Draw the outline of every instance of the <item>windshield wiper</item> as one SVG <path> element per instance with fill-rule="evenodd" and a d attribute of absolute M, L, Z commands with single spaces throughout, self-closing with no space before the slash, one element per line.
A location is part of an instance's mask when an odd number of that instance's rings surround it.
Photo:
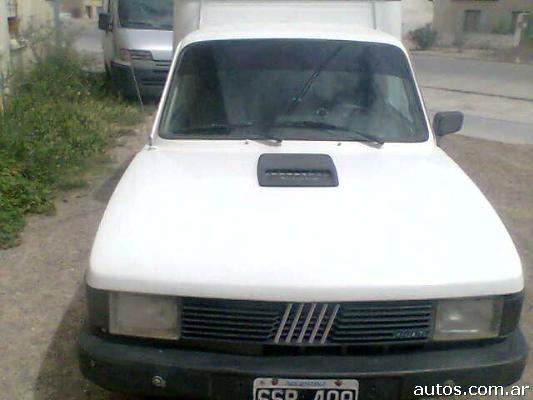
<path fill-rule="evenodd" d="M 384 140 L 376 136 L 363 132 L 351 129 L 346 127 L 342 127 L 335 125 L 317 121 L 303 120 L 298 121 L 286 121 L 274 123 L 269 127 L 281 127 L 296 128 L 311 129 L 322 130 L 339 131 L 347 133 L 351 139 L 362 139 L 367 142 L 371 142 L 376 144 L 380 147 L 385 143 Z"/>
<path fill-rule="evenodd" d="M 123 24 L 128 25 L 132 25 L 146 27 L 154 27 L 153 24 L 142 21 L 129 21 L 127 20 L 123 22 Z"/>
<path fill-rule="evenodd" d="M 211 124 L 201 126 L 181 128 L 171 133 L 175 135 L 184 134 L 193 134 L 197 133 L 200 134 L 204 133 L 217 134 L 230 134 L 233 130 L 238 129 L 248 128 L 256 126 L 256 125 L 252 123 L 230 124 L 222 124 L 215 123 Z M 252 140 L 260 140 L 262 139 L 274 141 L 277 143 L 281 143 L 282 139 L 279 138 L 266 132 L 254 132 L 250 135 L 246 135 L 245 139 Z"/>
<path fill-rule="evenodd" d="M 291 99 L 289 104 L 280 112 L 273 116 L 273 117 L 268 125 L 269 129 L 275 125 L 280 118 L 293 112 L 296 107 L 300 104 L 311 88 L 315 81 L 319 78 L 321 74 L 336 57 L 340 53 L 344 46 L 341 44 L 335 48 L 333 52 L 328 55 L 323 61 L 322 63 L 318 65 L 311 75 L 304 83 L 304 84 L 299 91 L 296 96 Z"/>
<path fill-rule="evenodd" d="M 176 130 L 171 133 L 174 134 L 180 134 L 203 133 L 221 133 L 226 134 L 231 133 L 234 129 L 245 128 L 253 126 L 254 125 L 250 123 L 236 124 L 225 124 L 214 123 L 206 125 L 198 126 L 182 128 Z"/>
<path fill-rule="evenodd" d="M 254 130 L 253 135 L 259 137 L 257 138 L 252 138 L 250 137 L 247 139 L 252 140 L 268 140 L 276 142 L 276 144 L 278 144 L 282 143 L 282 139 L 274 135 L 270 134 L 270 125 L 267 126 L 263 125 L 258 125 L 258 129 L 260 129 L 260 132 L 255 131 Z"/>
<path fill-rule="evenodd" d="M 343 48 L 343 45 L 339 45 L 315 70 L 313 73 L 304 84 L 296 97 L 294 97 L 285 112 L 285 114 L 288 114 L 302 101 L 309 91 L 314 83 L 319 77 L 324 70 L 336 57 Z"/>

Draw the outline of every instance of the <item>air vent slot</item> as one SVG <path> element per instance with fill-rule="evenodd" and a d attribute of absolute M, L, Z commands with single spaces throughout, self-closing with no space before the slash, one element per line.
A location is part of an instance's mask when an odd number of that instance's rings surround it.
<path fill-rule="evenodd" d="M 333 161 L 329 155 L 319 154 L 262 154 L 259 159 L 257 169 L 259 185 L 266 187 L 334 187 L 338 186 L 338 181 L 337 172 Z"/>

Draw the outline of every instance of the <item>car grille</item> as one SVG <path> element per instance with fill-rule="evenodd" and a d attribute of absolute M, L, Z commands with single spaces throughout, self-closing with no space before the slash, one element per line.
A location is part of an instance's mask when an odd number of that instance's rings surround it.
<path fill-rule="evenodd" d="M 316 346 L 345 345 L 361 345 L 391 343 L 418 342 L 427 340 L 431 334 L 434 312 L 433 301 L 393 302 L 329 303 L 286 303 L 201 299 L 188 299 L 182 301 L 181 335 L 182 339 L 248 342 L 269 345 Z"/>
<path fill-rule="evenodd" d="M 169 60 L 154 60 L 154 63 L 159 67 L 163 67 L 167 69 L 167 73 L 170 68 L 171 65 L 171 61 Z"/>

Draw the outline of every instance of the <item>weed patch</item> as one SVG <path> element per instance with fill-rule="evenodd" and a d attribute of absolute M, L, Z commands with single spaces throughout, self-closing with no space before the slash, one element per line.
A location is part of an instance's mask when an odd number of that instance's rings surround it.
<path fill-rule="evenodd" d="M 58 190 L 84 187 L 83 173 L 94 159 L 103 153 L 124 130 L 125 126 L 138 123 L 142 117 L 136 106 L 123 102 L 110 90 L 103 74 L 97 74 L 86 71 L 84 60 L 69 46 L 52 49 L 35 64 L 29 68 L 16 72 L 9 82 L 9 95 L 5 97 L 0 123 L 0 248 L 16 245 L 21 231 L 25 225 L 24 216 L 28 213 L 53 213 L 53 193 Z"/>
<path fill-rule="evenodd" d="M 437 40 L 437 32 L 432 28 L 431 24 L 428 24 L 423 27 L 413 30 L 408 33 L 410 40 L 414 42 L 419 50 L 426 50 L 434 46 Z"/>

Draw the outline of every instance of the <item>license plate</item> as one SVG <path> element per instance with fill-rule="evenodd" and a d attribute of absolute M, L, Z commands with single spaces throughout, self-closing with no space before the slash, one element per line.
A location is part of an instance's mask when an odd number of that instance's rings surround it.
<path fill-rule="evenodd" d="M 299 379 L 258 378 L 254 381 L 253 390 L 253 396 L 254 400 L 358 400 L 359 384 L 357 380 L 332 379 L 328 380 L 312 379 L 303 380 Z"/>

